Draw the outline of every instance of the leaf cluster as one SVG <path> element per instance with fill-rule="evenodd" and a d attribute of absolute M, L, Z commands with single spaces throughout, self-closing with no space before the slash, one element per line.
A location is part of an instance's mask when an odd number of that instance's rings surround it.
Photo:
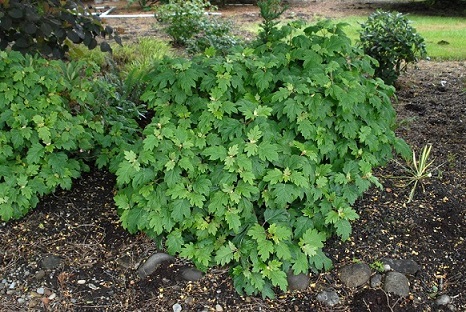
<path fill-rule="evenodd" d="M 47 0 L 8 0 L 0 2 L 0 49 L 4 50 L 9 47 L 14 50 L 24 53 L 38 53 L 44 56 L 63 59 L 72 44 L 82 44 L 92 50 L 99 44 L 95 38 L 100 37 L 114 39 L 121 44 L 120 38 L 109 25 L 104 27 L 98 18 L 93 15 L 81 5 L 71 1 Z M 110 45 L 105 41 L 100 41 L 100 49 L 105 52 L 111 51 Z"/>
<path fill-rule="evenodd" d="M 232 35 L 232 24 L 205 14 L 207 10 L 213 11 L 217 9 L 214 5 L 213 7 L 210 2 L 205 0 L 171 0 L 166 4 L 162 5 L 157 8 L 156 16 L 159 22 L 165 25 L 165 31 L 172 39 L 173 45 L 187 47 L 188 51 L 193 54 L 201 52 L 208 48 L 213 48 L 220 52 L 225 53 L 230 48 L 241 43 L 240 39 Z"/>
<path fill-rule="evenodd" d="M 36 206 L 41 196 L 53 192 L 56 188 L 69 189 L 72 184 L 72 179 L 79 177 L 81 172 L 89 169 L 88 161 L 95 157 L 99 166 L 108 165 L 115 157 L 124 142 L 131 142 L 131 137 L 135 135 L 136 121 L 122 118 L 116 102 L 122 105 L 116 87 L 95 75 L 100 71 L 98 67 L 91 67 L 81 62 L 66 63 L 54 60 L 50 61 L 37 56 L 23 55 L 15 51 L 0 51 L 0 91 L 3 95 L 0 99 L 0 220 L 18 219 Z"/>
<path fill-rule="evenodd" d="M 167 58 L 155 64 L 146 77 L 147 85 L 141 98 L 155 114 L 140 139 L 126 149 L 116 172 L 118 189 L 115 198 L 124 228 L 133 233 L 142 231 L 164 244 L 169 252 L 191 260 L 202 270 L 215 265 L 230 265 L 237 291 L 249 294 L 261 293 L 273 298 L 275 288 L 287 289 L 287 272 L 299 273 L 330 268 L 331 263 L 322 250 L 326 239 L 335 234 L 346 240 L 351 232 L 351 221 L 359 217 L 351 204 L 377 180 L 372 174 L 372 169 L 383 164 L 392 157 L 392 150 L 406 151 L 407 145 L 394 134 L 395 113 L 390 102 L 394 89 L 385 85 L 380 79 L 372 79 L 371 59 L 354 48 L 342 29 L 343 25 L 322 21 L 312 26 L 296 23 L 284 26 L 272 37 L 277 39 L 251 48 L 239 48 L 224 56 L 210 54 L 186 59 Z"/>
<path fill-rule="evenodd" d="M 370 15 L 367 21 L 361 25 L 360 36 L 361 45 L 365 53 L 377 60 L 378 64 L 376 67 L 376 76 L 382 78 L 386 84 L 393 84 L 398 78 L 401 73 L 406 70 L 409 63 L 416 63 L 421 58 L 426 57 L 427 53 L 425 45 L 424 38 L 416 32 L 415 28 L 411 26 L 410 21 L 402 13 L 377 10 L 377 11 Z"/>

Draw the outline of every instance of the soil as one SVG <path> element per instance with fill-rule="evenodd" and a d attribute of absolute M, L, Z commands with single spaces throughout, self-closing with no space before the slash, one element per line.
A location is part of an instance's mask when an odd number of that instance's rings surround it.
<path fill-rule="evenodd" d="M 310 274 L 311 284 L 305 291 L 279 293 L 276 300 L 240 296 L 234 290 L 226 268 L 212 268 L 198 281 L 184 281 L 179 274 L 189 263 L 180 259 L 160 266 L 148 279 L 140 279 L 137 274 L 137 267 L 152 254 L 159 251 L 152 241 L 143 234 L 129 235 L 120 225 L 113 200 L 115 177 L 106 171 L 93 170 L 74 182 L 72 191 L 59 190 L 43 198 L 37 208 L 21 220 L 0 224 L 0 311 L 173 311 L 173 305 L 178 302 L 185 311 L 430 311 L 466 311 L 466 181 L 466 62 L 436 62 L 422 61 L 401 77 L 397 85 L 397 99 L 392 102 L 398 114 L 399 127 L 397 133 L 418 151 L 427 143 L 433 144 L 434 166 L 440 166 L 433 176 L 423 182 L 424 189 L 418 188 L 413 202 L 407 203 L 410 188 L 394 178 L 403 174 L 401 167 L 393 161 L 376 172 L 384 188 L 372 188 L 354 205 L 361 217 L 353 225 L 352 238 L 346 242 L 330 239 L 324 249 L 336 267 L 328 272 Z M 422 268 L 414 275 L 409 275 L 410 295 L 406 298 L 398 298 L 386 293 L 381 289 L 372 289 L 367 285 L 356 288 L 345 287 L 338 278 L 338 269 L 345 265 L 357 261 L 372 264 L 384 257 L 415 260 Z M 326 1 L 291 7 L 293 14 L 307 17 L 344 15 L 356 12 L 366 14 L 374 10 L 377 4 Z M 253 6 L 233 6 L 220 11 L 226 16 L 234 17 L 235 22 L 258 21 L 258 9 Z M 136 20 L 124 19 L 111 26 L 129 28 L 127 36 L 151 35 L 152 27 L 142 27 Z M 340 298 L 340 303 L 331 308 L 316 301 L 317 292 L 329 289 L 335 290 Z M 434 300 L 443 294 L 449 295 L 451 305 L 439 306 Z"/>

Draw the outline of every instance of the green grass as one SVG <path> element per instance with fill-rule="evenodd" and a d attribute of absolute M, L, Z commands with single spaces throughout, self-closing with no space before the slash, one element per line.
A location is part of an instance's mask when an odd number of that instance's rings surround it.
<path fill-rule="evenodd" d="M 466 19 L 453 17 L 435 17 L 427 16 L 407 15 L 407 18 L 411 21 L 413 26 L 421 36 L 425 39 L 428 56 L 434 60 L 466 60 Z M 348 35 L 356 42 L 359 37 L 360 23 L 365 22 L 367 18 L 360 16 L 353 16 L 336 20 L 350 24 L 345 29 Z M 440 44 L 445 41 L 448 44 Z"/>

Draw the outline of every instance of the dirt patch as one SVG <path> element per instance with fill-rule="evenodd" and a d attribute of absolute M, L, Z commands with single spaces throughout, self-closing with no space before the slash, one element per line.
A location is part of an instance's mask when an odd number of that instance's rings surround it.
<path fill-rule="evenodd" d="M 430 62 L 424 61 L 401 77 L 398 86 L 397 99 L 393 103 L 398 113 L 398 134 L 417 150 L 427 143 L 432 143 L 435 165 L 441 165 L 442 174 L 427 181 L 412 203 L 405 204 L 410 189 L 400 185 L 399 181 L 389 176 L 401 174 L 400 167 L 392 162 L 376 173 L 383 185 L 383 189 L 372 189 L 354 205 L 361 217 L 353 225 L 352 238 L 345 242 L 334 240 L 328 242 L 324 252 L 334 261 L 335 269 L 329 272 L 311 275 L 311 286 L 305 291 L 279 293 L 276 300 L 239 296 L 234 290 L 226 268 L 212 268 L 201 280 L 187 282 L 180 277 L 180 273 L 189 263 L 178 259 L 174 263 L 162 265 L 149 279 L 139 280 L 136 270 L 140 263 L 159 250 L 152 241 L 143 235 L 130 235 L 121 228 L 113 201 L 115 177 L 107 172 L 94 170 L 75 182 L 71 191 L 59 191 L 43 199 L 37 208 L 22 220 L 0 224 L 0 311 L 173 311 L 173 305 L 179 303 L 185 311 L 439 311 L 466 311 L 466 244 L 466 181 L 466 135 L 466 62 Z M 396 298 L 379 289 L 370 289 L 367 285 L 354 289 L 343 286 L 338 277 L 338 269 L 346 264 L 360 261 L 370 264 L 385 257 L 400 259 L 414 259 L 422 268 L 414 275 L 409 275 L 410 297 Z M 295 13 L 309 16 L 339 14 L 348 9 L 364 12 L 373 9 L 363 5 L 346 3 L 332 7 L 328 2 L 315 3 L 305 7 L 294 7 Z M 335 290 L 340 298 L 340 303 L 330 309 L 316 300 L 317 293 L 328 289 Z M 226 15 L 238 20 L 255 18 L 258 11 L 255 7 L 248 6 L 224 11 Z M 439 306 L 434 301 L 443 294 L 449 295 L 451 305 Z M 141 33 L 142 25 L 132 25 L 130 36 Z"/>

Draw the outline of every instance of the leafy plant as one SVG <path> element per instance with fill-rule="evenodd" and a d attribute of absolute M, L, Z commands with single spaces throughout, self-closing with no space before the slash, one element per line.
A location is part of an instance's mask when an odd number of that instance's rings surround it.
<path fill-rule="evenodd" d="M 370 264 L 369 263 L 370 268 L 380 273 L 386 272 L 385 271 L 385 269 L 383 261 L 377 260 Z"/>
<path fill-rule="evenodd" d="M 378 63 L 375 72 L 376 76 L 382 78 L 386 84 L 393 84 L 398 78 L 401 73 L 406 70 L 409 63 L 416 63 L 421 58 L 425 57 L 427 53 L 423 37 L 419 35 L 411 25 L 409 20 L 401 13 L 395 12 L 386 12 L 379 10 L 369 16 L 368 20 L 360 26 L 363 28 L 359 31 L 361 45 L 365 53 L 376 59 Z"/>
<path fill-rule="evenodd" d="M 165 30 L 169 36 L 173 39 L 173 45 L 187 47 L 188 52 L 193 53 L 203 52 L 208 48 L 212 48 L 216 50 L 220 53 L 225 53 L 230 48 L 240 43 L 239 39 L 234 37 L 231 33 L 231 23 L 221 21 L 213 17 L 205 15 L 206 10 L 216 10 L 216 7 L 211 5 L 209 1 L 203 0 L 190 0 L 186 1 L 180 0 L 171 0 L 168 4 L 162 5 L 157 9 L 156 17 L 161 23 L 165 25 Z"/>
<path fill-rule="evenodd" d="M 412 153 L 412 161 L 407 164 L 406 166 L 395 160 L 404 170 L 407 175 L 399 177 L 401 179 L 407 180 L 406 186 L 412 186 L 408 199 L 408 203 L 412 201 L 413 199 L 419 183 L 421 183 L 422 188 L 424 193 L 425 191 L 423 184 L 422 186 L 422 181 L 432 177 L 433 173 L 441 166 L 439 166 L 432 168 L 432 166 L 435 160 L 429 160 L 432 147 L 433 145 L 430 144 L 423 146 L 420 157 L 418 160 L 414 151 Z"/>
<path fill-rule="evenodd" d="M 0 2 L 0 49 L 4 50 L 8 48 L 25 53 L 38 53 L 44 56 L 62 58 L 73 44 L 82 44 L 93 50 L 98 44 L 96 37 L 100 36 L 112 38 L 121 44 L 119 36 L 114 33 L 112 28 L 108 26 L 104 28 L 98 18 L 93 16 L 83 7 L 71 1 L 47 0 L 9 0 Z M 101 41 L 100 46 L 102 51 L 111 51 L 111 46 L 105 41 Z"/>
<path fill-rule="evenodd" d="M 0 220 L 18 219 L 36 206 L 41 196 L 52 192 L 58 187 L 69 189 L 72 184 L 72 179 L 79 177 L 82 171 L 89 170 L 88 161 L 96 157 L 98 165 L 111 164 L 111 160 L 117 161 L 119 152 L 130 143 L 135 131 L 130 129 L 138 127 L 136 121 L 131 118 L 131 111 L 126 110 L 123 115 L 116 104 L 129 106 L 107 82 L 96 77 L 100 69 L 81 62 L 48 61 L 37 56 L 23 55 L 15 51 L 0 51 L 0 91 L 3 95 L 0 99 Z"/>
<path fill-rule="evenodd" d="M 283 4 L 283 0 L 262 0 L 257 2 L 257 4 L 260 9 L 260 14 L 263 20 L 260 26 L 262 30 L 259 34 L 259 40 L 263 43 L 276 39 L 270 37 L 274 34 L 279 35 L 276 28 L 279 22 L 277 21 L 280 17 L 288 8 L 288 6 Z"/>
<path fill-rule="evenodd" d="M 323 21 L 311 26 L 293 23 L 277 30 L 276 40 L 253 48 L 240 48 L 225 56 L 210 54 L 189 59 L 165 59 L 154 65 L 147 77 L 147 87 L 142 98 L 155 113 L 150 124 L 144 129 L 142 138 L 124 151 L 124 159 L 116 170 L 118 191 L 115 197 L 123 226 L 132 233 L 142 231 L 165 245 L 168 252 L 192 260 L 202 271 L 214 265 L 230 265 L 236 289 L 247 294 L 261 293 L 265 296 L 274 297 L 274 288 L 287 289 L 287 272 L 300 273 L 331 268 L 331 262 L 322 251 L 325 241 L 333 234 L 347 240 L 351 232 L 351 221 L 359 216 L 351 206 L 361 194 L 378 181 L 372 174 L 372 169 L 391 158 L 393 146 L 399 151 L 409 152 L 408 146 L 394 135 L 395 112 L 389 100 L 395 89 L 369 77 L 373 74 L 369 58 L 354 48 L 342 29 L 343 25 Z"/>
<path fill-rule="evenodd" d="M 199 33 L 195 34 L 192 38 L 187 40 L 186 43 L 187 51 L 192 54 L 201 53 L 211 47 L 220 53 L 226 54 L 230 48 L 243 44 L 241 40 L 232 35 L 232 26 L 231 22 L 225 22 L 215 18 L 204 18 L 199 21 Z"/>
<path fill-rule="evenodd" d="M 207 8 L 215 9 L 207 0 L 190 0 L 186 1 L 182 0 L 170 0 L 170 3 L 159 6 L 156 11 L 156 17 L 162 24 L 166 25 L 165 30 L 170 37 L 172 38 L 175 45 L 185 45 L 187 41 L 200 31 L 200 21 L 205 18 L 204 13 Z"/>

